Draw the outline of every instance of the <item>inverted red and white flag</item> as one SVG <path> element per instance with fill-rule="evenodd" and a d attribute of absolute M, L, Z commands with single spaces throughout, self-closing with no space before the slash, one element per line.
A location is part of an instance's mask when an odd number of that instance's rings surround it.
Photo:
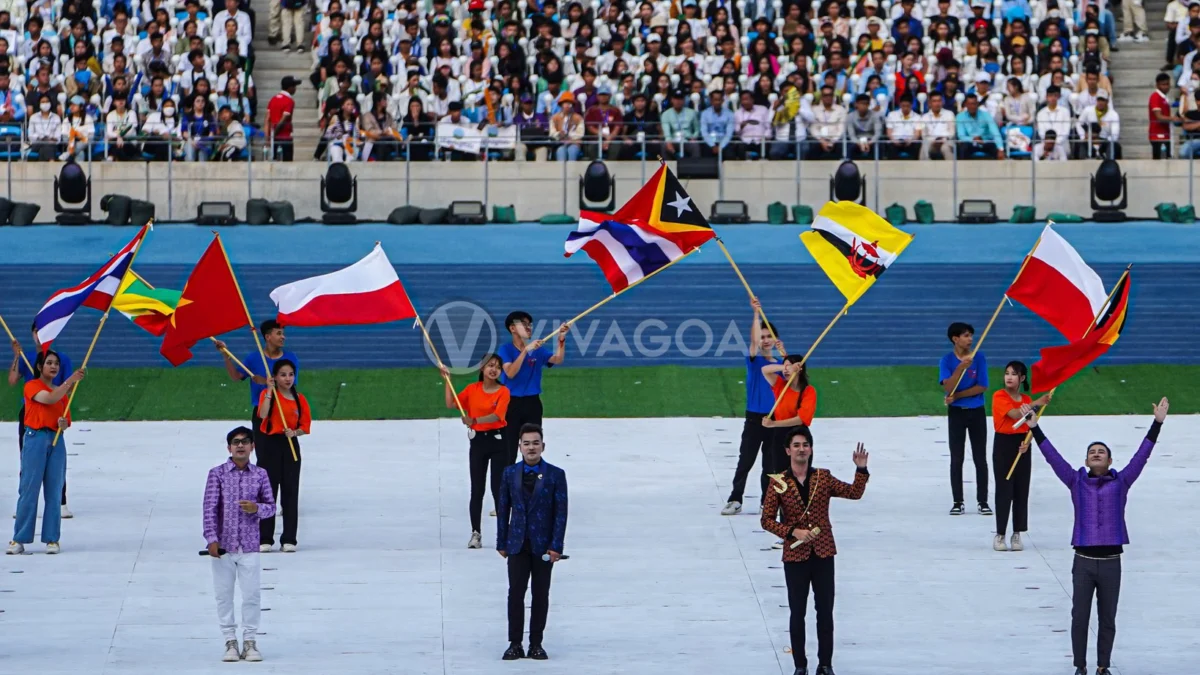
<path fill-rule="evenodd" d="M 1106 303 L 1108 294 L 1098 274 L 1090 268 L 1074 248 L 1047 224 L 1043 232 L 1039 243 L 1020 274 L 1006 292 L 1007 297 L 1020 303 L 1049 323 L 1070 341 L 1079 340 L 1087 334 Z"/>
<path fill-rule="evenodd" d="M 278 320 L 281 325 L 302 327 L 375 324 L 414 318 L 416 313 L 394 269 L 380 245 L 376 244 L 371 253 L 351 266 L 332 273 L 300 280 L 277 288 L 269 295 L 279 309 Z"/>

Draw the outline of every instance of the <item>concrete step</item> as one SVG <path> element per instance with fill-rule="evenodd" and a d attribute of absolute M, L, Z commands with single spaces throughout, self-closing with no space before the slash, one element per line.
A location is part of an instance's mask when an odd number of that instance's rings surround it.
<path fill-rule="evenodd" d="M 268 44 L 270 0 L 252 0 L 251 4 L 257 15 L 253 40 L 256 56 L 254 75 L 259 91 L 260 102 L 268 100 L 278 92 L 281 80 L 286 76 L 296 77 L 302 81 L 295 97 L 296 105 L 293 121 L 293 133 L 295 145 L 295 156 L 298 161 L 310 159 L 321 134 L 318 124 L 319 116 L 316 106 L 316 93 L 308 82 L 308 77 L 313 68 L 313 56 L 311 52 L 285 52 Z M 312 36 L 304 36 L 306 41 Z"/>

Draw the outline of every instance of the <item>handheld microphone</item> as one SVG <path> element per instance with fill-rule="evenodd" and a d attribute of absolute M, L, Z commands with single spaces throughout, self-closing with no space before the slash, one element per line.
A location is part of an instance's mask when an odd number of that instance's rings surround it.
<path fill-rule="evenodd" d="M 551 559 L 549 553 L 542 555 L 542 560 L 549 563 Z M 560 561 L 569 559 L 571 557 L 568 555 L 561 555 L 559 558 Z"/>
<path fill-rule="evenodd" d="M 199 556 L 209 556 L 210 554 L 207 549 L 203 549 L 199 551 Z M 225 549 L 219 547 L 218 551 L 218 555 L 224 556 L 227 552 Z"/>
<path fill-rule="evenodd" d="M 810 530 L 812 538 L 820 534 L 821 530 L 819 527 L 815 527 Z M 807 542 L 804 542 L 797 540 L 789 546 L 790 549 L 794 549 Z"/>

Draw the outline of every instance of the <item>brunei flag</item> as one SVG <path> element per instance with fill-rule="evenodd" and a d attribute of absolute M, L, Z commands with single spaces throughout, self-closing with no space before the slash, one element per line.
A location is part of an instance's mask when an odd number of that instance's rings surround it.
<path fill-rule="evenodd" d="M 871 210 L 850 201 L 827 202 L 817 215 L 809 231 L 801 234 L 800 238 L 810 253 L 840 292 L 845 296 L 847 306 L 856 302 L 893 263 L 900 253 L 911 243 L 913 236 L 894 227 Z"/>
<path fill-rule="evenodd" d="M 635 226 L 671 242 L 683 252 L 687 253 L 712 239 L 716 236 L 705 217 L 674 175 L 664 163 L 654 175 L 637 193 L 612 216 L 609 220 Z"/>
<path fill-rule="evenodd" d="M 1130 284 L 1130 276 L 1125 274 L 1114 291 L 1111 300 L 1094 326 L 1085 337 L 1069 344 L 1045 348 L 1040 351 L 1040 359 L 1032 366 L 1030 379 L 1031 387 L 1036 392 L 1046 392 L 1058 386 L 1105 354 L 1120 336 L 1127 318 Z"/>
<path fill-rule="evenodd" d="M 136 272 L 131 270 L 122 282 L 111 307 L 122 313 L 136 325 L 155 336 L 162 336 L 168 327 L 181 295 L 180 291 L 154 288 L 145 282 Z"/>

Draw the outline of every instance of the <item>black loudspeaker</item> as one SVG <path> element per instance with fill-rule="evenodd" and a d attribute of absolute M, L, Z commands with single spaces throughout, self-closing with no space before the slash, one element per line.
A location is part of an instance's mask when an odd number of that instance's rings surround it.
<path fill-rule="evenodd" d="M 107 213 L 105 223 L 112 225 L 125 225 L 130 224 L 131 198 L 125 195 L 109 194 L 101 198 L 100 205 L 101 210 Z"/>
<path fill-rule="evenodd" d="M 130 219 L 131 223 L 141 226 L 155 219 L 156 209 L 155 204 L 146 200 L 132 199 L 130 206 Z"/>
<path fill-rule="evenodd" d="M 33 224 L 40 210 L 39 204 L 14 202 L 11 217 L 11 224 L 15 226 L 27 226 Z"/>
<path fill-rule="evenodd" d="M 6 198 L 0 197 L 0 225 L 5 225 L 10 224 L 11 216 L 15 204 L 10 200 Z"/>
<path fill-rule="evenodd" d="M 270 223 L 270 209 L 268 200 L 264 199 L 256 198 L 247 200 L 246 208 L 245 222 L 250 225 L 264 225 Z"/>
<path fill-rule="evenodd" d="M 680 180 L 693 179 L 719 179 L 720 169 L 718 157 L 685 158 L 678 159 L 676 175 Z"/>
<path fill-rule="evenodd" d="M 420 219 L 421 209 L 412 205 L 406 206 L 398 207 L 392 211 L 387 220 L 389 224 L 403 225 L 419 223 Z"/>
<path fill-rule="evenodd" d="M 295 222 L 295 210 L 293 204 L 288 201 L 274 201 L 269 204 L 271 219 L 275 224 L 284 225 L 293 225 Z"/>

